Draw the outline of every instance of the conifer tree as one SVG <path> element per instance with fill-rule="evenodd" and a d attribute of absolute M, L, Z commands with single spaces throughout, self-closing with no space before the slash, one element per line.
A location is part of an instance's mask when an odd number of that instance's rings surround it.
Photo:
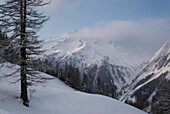
<path fill-rule="evenodd" d="M 6 3 L 0 5 L 0 27 L 1 29 L 2 27 L 6 34 L 9 34 L 9 45 L 5 46 L 4 49 L 10 49 L 11 46 L 15 48 L 17 50 L 12 50 L 11 54 L 12 53 L 15 53 L 19 58 L 18 60 L 14 61 L 12 61 L 16 64 L 20 65 L 20 68 L 15 71 L 14 73 L 10 74 L 10 76 L 16 74 L 19 70 L 20 72 L 20 77 L 17 81 L 21 80 L 21 94 L 20 98 L 22 99 L 24 105 L 28 107 L 29 106 L 29 102 L 27 92 L 27 87 L 29 83 L 27 81 L 28 77 L 31 80 L 30 83 L 34 81 L 39 82 L 35 76 L 36 72 L 30 68 L 31 64 L 31 62 L 34 58 L 36 54 L 37 55 L 41 53 L 40 47 L 38 44 L 41 42 L 36 38 L 38 38 L 37 31 L 41 28 L 43 23 L 47 21 L 49 19 L 46 15 L 45 17 L 42 12 L 39 12 L 37 7 L 45 5 L 49 3 L 44 3 L 43 0 L 6 0 Z M 14 58 L 9 56 L 5 61 L 9 61 L 13 59 Z M 29 75 L 30 77 L 27 76 Z"/>
<path fill-rule="evenodd" d="M 55 76 L 58 77 L 59 65 L 59 63 L 57 61 L 55 64 L 55 70 L 56 68 L 55 72 Z"/>
<path fill-rule="evenodd" d="M 101 80 L 99 76 L 97 79 L 97 93 L 100 94 L 101 94 Z"/>
<path fill-rule="evenodd" d="M 65 82 L 67 85 L 69 81 L 68 80 L 68 72 L 69 68 L 68 70 L 68 65 L 69 64 L 65 63 L 65 72 L 64 70 L 65 74 L 64 72 L 65 78 Z"/>
<path fill-rule="evenodd" d="M 78 68 L 74 68 L 74 75 L 73 73 L 74 77 L 74 83 L 73 83 L 75 87 L 75 89 L 80 90 L 80 85 L 81 87 L 80 82 L 81 82 L 80 79 L 80 73 Z"/>
<path fill-rule="evenodd" d="M 86 73 L 84 73 L 81 86 L 82 87 L 82 91 L 87 92 L 88 84 L 88 75 L 87 77 Z"/>

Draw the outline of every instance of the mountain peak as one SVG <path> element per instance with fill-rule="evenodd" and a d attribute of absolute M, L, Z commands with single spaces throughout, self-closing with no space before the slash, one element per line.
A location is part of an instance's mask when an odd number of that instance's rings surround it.
<path fill-rule="evenodd" d="M 67 56 L 72 55 L 73 52 L 77 58 L 81 58 L 84 56 L 86 60 L 86 61 L 83 62 L 92 63 L 94 63 L 95 59 L 97 61 L 102 61 L 105 57 L 106 56 L 108 57 L 110 62 L 113 64 L 127 66 L 132 66 L 141 64 L 144 61 L 148 60 L 149 57 L 148 56 L 146 51 L 140 48 L 136 47 L 135 48 L 131 47 L 126 47 L 115 43 L 114 40 L 110 39 L 92 38 L 84 38 L 83 36 L 79 38 L 75 38 L 74 35 L 76 31 L 70 33 L 59 36 L 54 38 L 46 39 L 44 44 L 43 45 L 43 49 L 47 50 L 49 51 L 43 54 L 46 55 L 51 55 L 55 54 L 56 50 L 61 50 L 56 53 L 56 56 Z M 143 53 L 139 53 L 139 51 L 140 49 L 140 52 L 143 51 Z M 135 53 L 137 52 L 140 54 L 139 55 Z"/>

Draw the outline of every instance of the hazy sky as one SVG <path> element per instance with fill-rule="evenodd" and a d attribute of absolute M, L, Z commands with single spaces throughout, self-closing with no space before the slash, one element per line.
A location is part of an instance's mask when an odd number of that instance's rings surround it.
<path fill-rule="evenodd" d="M 42 38 L 51 37 L 59 35 L 76 30 L 81 31 L 78 33 L 83 34 L 87 37 L 98 37 L 102 38 L 113 37 L 113 39 L 117 39 L 126 41 L 141 42 L 146 43 L 146 41 L 153 44 L 158 45 L 157 47 L 161 46 L 170 36 L 170 0 L 51 0 L 51 4 L 43 8 L 45 14 L 50 15 L 51 19 L 45 24 L 43 29 L 39 32 Z M 47 1 L 49 0 L 44 0 Z"/>
<path fill-rule="evenodd" d="M 43 7 L 44 14 L 51 16 L 50 20 L 46 23 L 39 33 L 41 38 L 47 38 L 59 35 L 76 30 L 78 30 L 79 34 L 83 35 L 88 38 L 94 37 L 97 38 L 113 38 L 119 42 L 123 41 L 126 42 L 130 42 L 138 44 L 139 43 L 146 44 L 147 46 L 154 45 L 158 48 L 168 39 L 170 38 L 170 0 L 51 0 L 51 3 L 47 6 Z M 43 0 L 46 1 L 50 1 L 50 0 Z"/>

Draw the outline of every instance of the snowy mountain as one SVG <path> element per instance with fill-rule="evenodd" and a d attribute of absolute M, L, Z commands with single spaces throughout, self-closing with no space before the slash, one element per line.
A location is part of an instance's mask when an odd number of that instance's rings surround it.
<path fill-rule="evenodd" d="M 148 53 L 146 49 L 137 47 L 138 46 L 126 46 L 120 45 L 116 43 L 111 39 L 113 38 L 85 38 L 82 36 L 76 37 L 77 30 L 73 32 L 56 37 L 47 39 L 43 42 L 42 46 L 44 50 L 48 50 L 43 54 L 42 58 L 47 59 L 51 61 L 59 61 L 61 65 L 65 66 L 65 63 L 70 64 L 73 66 L 78 68 L 83 72 L 85 71 L 90 77 L 93 81 L 93 87 L 91 88 L 93 92 L 95 92 L 97 83 L 97 80 L 100 76 L 100 78 L 104 83 L 104 85 L 107 85 L 111 92 L 111 89 L 115 89 L 115 90 L 118 95 L 122 88 L 124 88 L 128 86 L 132 81 L 135 77 L 141 67 L 143 62 L 145 62 L 149 60 L 149 56 L 146 54 Z"/>
<path fill-rule="evenodd" d="M 19 97 L 19 91 L 20 85 L 19 83 L 11 84 L 10 82 L 15 80 L 15 78 L 11 77 L 6 78 L 2 78 L 3 73 L 8 73 L 13 72 L 15 68 L 12 69 L 7 67 L 8 62 L 2 67 L 0 69 L 0 114 L 114 114 L 145 114 L 145 112 L 131 106 L 118 101 L 111 98 L 99 95 L 94 95 L 80 92 L 73 89 L 67 86 L 62 82 L 56 78 L 53 77 L 44 73 L 40 73 L 39 76 L 43 76 L 52 80 L 48 80 L 43 84 L 39 84 L 29 87 L 29 91 L 30 107 L 26 107 L 22 105 L 22 103 L 18 97 Z"/>
<path fill-rule="evenodd" d="M 151 112 L 156 113 L 162 113 L 158 111 L 161 111 L 165 113 L 168 111 L 170 112 L 170 96 L 169 98 L 170 94 L 170 38 L 163 46 L 151 59 L 144 67 L 142 71 L 138 74 L 136 79 L 134 80 L 130 86 L 126 91 L 124 95 L 119 99 L 121 100 L 128 103 L 135 105 L 140 108 L 143 109 L 147 110 L 149 112 L 151 109 Z"/>

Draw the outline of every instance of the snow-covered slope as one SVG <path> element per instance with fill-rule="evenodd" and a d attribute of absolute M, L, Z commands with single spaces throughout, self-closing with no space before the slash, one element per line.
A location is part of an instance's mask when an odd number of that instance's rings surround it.
<path fill-rule="evenodd" d="M 138 69 L 143 62 L 149 60 L 149 55 L 147 55 L 147 50 L 143 48 L 141 48 L 134 46 L 127 46 L 127 47 L 116 44 L 111 38 L 102 38 L 104 39 L 96 38 L 85 38 L 82 36 L 78 37 L 78 38 L 75 36 L 76 32 L 71 32 L 73 33 L 64 34 L 64 35 L 53 38 L 46 39 L 43 43 L 42 46 L 44 50 L 47 50 L 42 57 L 51 61 L 58 61 L 62 64 L 64 65 L 66 63 L 70 64 L 80 69 L 80 71 L 85 71 L 88 75 L 92 76 L 93 82 L 93 86 L 92 91 L 94 90 L 95 92 L 96 81 L 98 77 L 100 77 L 108 87 L 116 89 L 117 93 L 119 93 L 122 88 L 125 87 L 131 83 L 131 82 L 135 77 L 138 72 Z"/>
<path fill-rule="evenodd" d="M 147 105 L 141 108 L 147 108 L 146 110 L 150 111 L 150 107 L 152 103 L 152 99 L 155 94 L 158 94 L 158 91 L 162 91 L 163 92 L 162 90 L 158 89 L 160 85 L 163 86 L 163 83 L 170 83 L 170 38 L 163 46 L 160 50 L 157 51 L 157 52 L 151 59 L 144 67 L 142 71 L 139 73 L 137 77 L 126 91 L 127 91 L 121 98 L 120 100 L 124 101 L 129 102 L 129 101 L 134 103 L 136 102 L 140 102 L 142 106 L 143 105 L 147 103 Z M 170 95 L 170 93 L 167 93 L 167 95 Z M 170 90 L 170 87 L 166 87 L 169 88 Z M 149 101 L 149 105 L 148 103 Z"/>
<path fill-rule="evenodd" d="M 19 97 L 19 91 L 20 85 L 18 84 L 13 84 L 9 83 L 15 79 L 11 77 L 7 78 L 0 78 L 0 114 L 144 114 L 146 113 L 142 111 L 131 106 L 118 101 L 111 98 L 99 95 L 96 95 L 88 94 L 73 90 L 73 89 L 67 86 L 62 82 L 57 79 L 49 75 L 42 73 L 38 75 L 50 78 L 54 78 L 55 79 L 49 80 L 47 80 L 46 83 L 30 87 L 29 89 L 30 107 L 28 108 L 22 105 L 22 104 L 18 97 Z M 8 69 L 5 64 L 1 69 L 0 67 L 0 76 L 2 77 L 3 73 L 9 73 L 13 71 L 13 69 Z"/>

